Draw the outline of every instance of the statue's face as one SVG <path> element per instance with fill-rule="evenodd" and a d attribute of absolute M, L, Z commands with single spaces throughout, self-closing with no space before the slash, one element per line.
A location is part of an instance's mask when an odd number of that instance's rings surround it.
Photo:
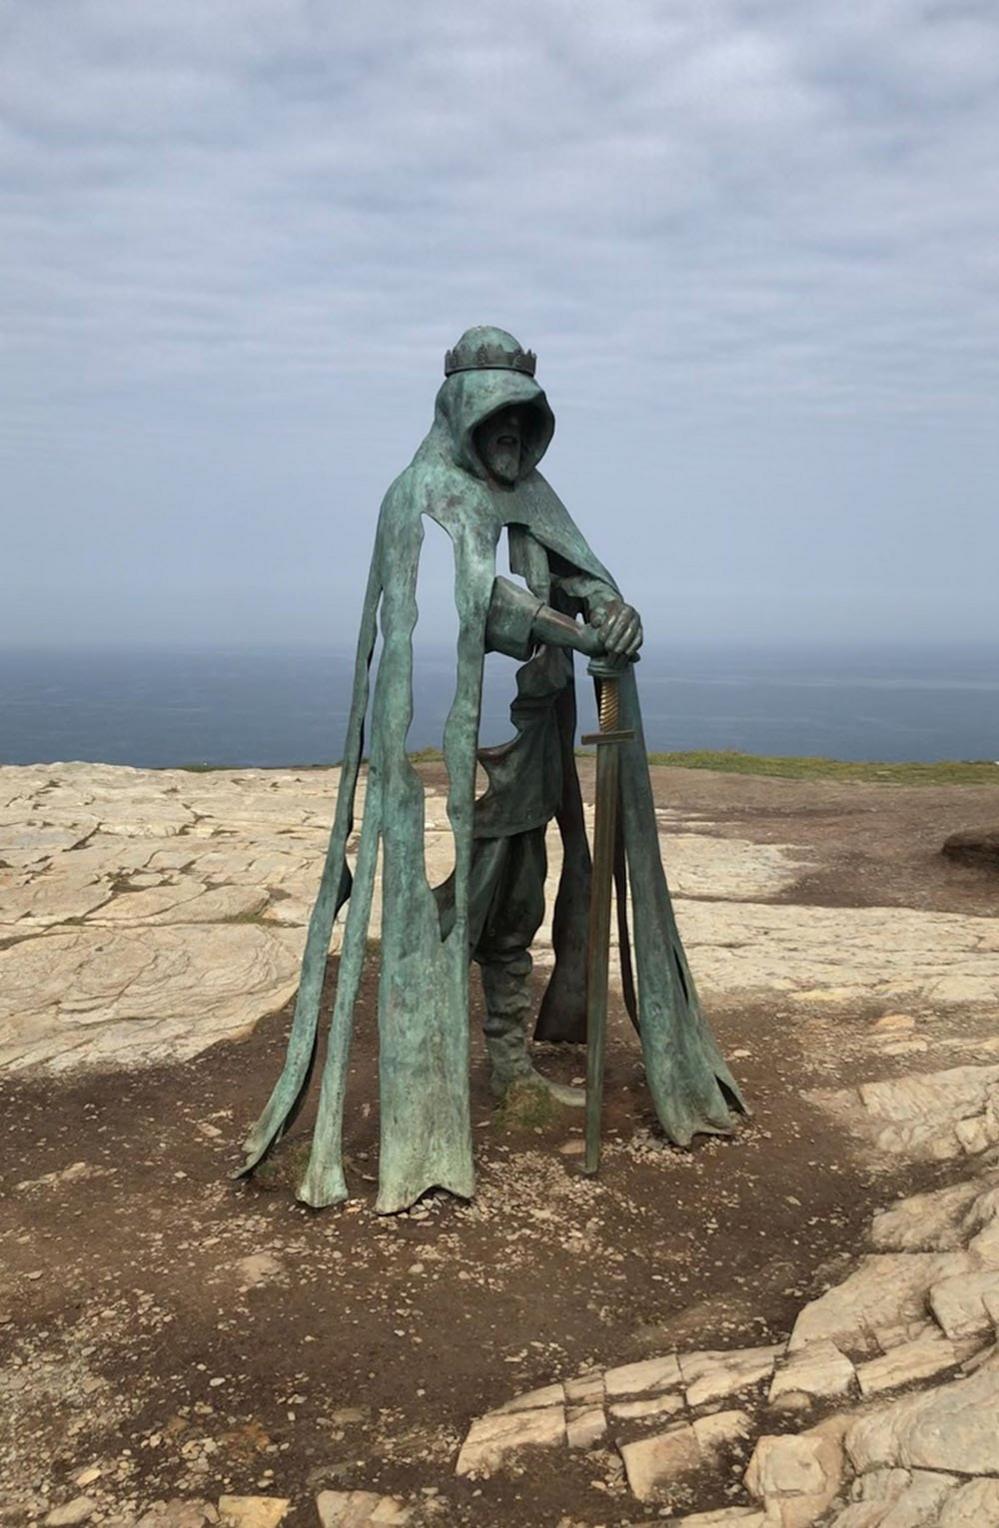
<path fill-rule="evenodd" d="M 509 486 L 517 482 L 521 468 L 525 422 L 522 410 L 514 406 L 509 406 L 489 417 L 476 431 L 475 440 L 479 455 L 490 474 L 501 483 Z"/>

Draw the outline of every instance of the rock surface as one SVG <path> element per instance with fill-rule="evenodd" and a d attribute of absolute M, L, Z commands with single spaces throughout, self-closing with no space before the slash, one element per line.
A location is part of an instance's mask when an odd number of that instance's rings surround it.
<path fill-rule="evenodd" d="M 856 1371 L 858 1383 L 863 1394 L 869 1396 L 939 1374 L 958 1363 L 964 1354 L 957 1344 L 937 1331 L 930 1331 L 913 1340 L 894 1347 L 880 1357 L 858 1365 Z"/>
<path fill-rule="evenodd" d="M 881 1152 L 910 1159 L 949 1160 L 963 1155 L 976 1156 L 999 1142 L 999 1066 L 966 1065 L 939 1071 L 911 1075 L 864 1084 L 857 1090 L 819 1091 L 810 1095 L 816 1102 L 838 1114 Z"/>
<path fill-rule="evenodd" d="M 848 1428 L 844 1444 L 855 1469 L 862 1472 L 874 1467 L 895 1466 L 950 1471 L 966 1475 L 999 1475 L 999 1427 L 995 1424 L 999 1409 L 999 1365 L 992 1359 L 971 1376 L 899 1400 L 861 1416 Z"/>
<path fill-rule="evenodd" d="M 790 1353 L 788 1361 L 775 1375 L 769 1391 L 768 1400 L 772 1404 L 789 1395 L 803 1395 L 809 1397 L 827 1397 L 844 1395 L 850 1391 L 855 1381 L 855 1371 L 852 1363 L 830 1339 L 816 1339 Z"/>
<path fill-rule="evenodd" d="M 925 1322 L 926 1302 L 931 1286 L 946 1278 L 966 1272 L 973 1264 L 969 1253 L 957 1251 L 945 1253 L 877 1254 L 866 1256 L 856 1271 L 838 1285 L 804 1307 L 795 1322 L 788 1348 L 793 1352 L 819 1341 L 831 1341 L 841 1348 L 865 1351 L 895 1345 L 909 1336 L 909 1328 Z"/>
<path fill-rule="evenodd" d="M 0 1068 L 134 1065 L 191 1056 L 222 1039 L 240 1036 L 291 996 L 336 800 L 337 770 L 148 771 L 92 763 L 0 768 Z M 999 996 L 999 940 L 990 919 L 899 908 L 817 907 L 771 902 L 810 868 L 799 850 L 715 834 L 711 820 L 676 830 L 668 810 L 659 813 L 682 932 L 706 996 L 778 992 L 805 1003 L 875 996 L 891 1001 L 994 1004 Z M 428 873 L 443 880 L 452 868 L 453 848 L 443 795 L 426 791 Z M 549 909 L 561 861 L 554 827 L 549 844 Z M 538 934 L 540 964 L 550 943 L 550 922 Z M 381 914 L 376 886 L 373 928 Z"/>
<path fill-rule="evenodd" d="M 218 1507 L 221 1523 L 232 1528 L 276 1528 L 287 1514 L 291 1505 L 291 1499 L 256 1495 L 224 1495 L 219 1498 Z"/>
<path fill-rule="evenodd" d="M 520 1411 L 495 1411 L 473 1422 L 460 1451 L 455 1468 L 458 1475 L 489 1475 L 503 1464 L 508 1456 L 528 1446 L 547 1446 L 567 1443 L 567 1433 L 565 1409 L 562 1403 Z"/>
<path fill-rule="evenodd" d="M 775 1346 L 749 1349 L 703 1352 L 680 1356 L 679 1365 L 686 1387 L 687 1406 L 695 1408 L 726 1397 L 770 1378 L 777 1358 L 783 1354 L 786 1345 L 782 1343 Z"/>
<path fill-rule="evenodd" d="M 819 1519 L 839 1492 L 843 1473 L 842 1418 L 834 1418 L 804 1433 L 761 1437 L 746 1472 L 745 1483 L 750 1494 L 766 1501 L 766 1522 L 785 1528 L 805 1528 Z"/>
<path fill-rule="evenodd" d="M 46 1528 L 74 1528 L 90 1519 L 97 1509 L 97 1503 L 89 1496 L 81 1495 L 50 1511 L 45 1518 Z"/>
<path fill-rule="evenodd" d="M 315 1500 L 321 1528 L 365 1528 L 369 1525 L 410 1523 L 411 1511 L 403 1502 L 393 1497 L 363 1490 L 344 1492 L 331 1490 L 320 1493 Z"/>
<path fill-rule="evenodd" d="M 647 1501 L 655 1495 L 658 1487 L 696 1468 L 702 1460 L 699 1442 L 692 1426 L 684 1424 L 652 1436 L 625 1444 L 621 1448 L 629 1489 L 641 1501 Z"/>

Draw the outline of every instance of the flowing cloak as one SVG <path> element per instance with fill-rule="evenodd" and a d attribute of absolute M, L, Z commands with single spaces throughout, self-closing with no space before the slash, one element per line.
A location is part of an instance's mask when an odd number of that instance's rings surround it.
<path fill-rule="evenodd" d="M 310 1159 L 297 1197 L 316 1208 L 348 1198 L 342 1159 L 342 1124 L 353 1014 L 366 953 L 376 865 L 381 857 L 382 913 L 378 1002 L 380 1123 L 378 1211 L 404 1209 L 435 1185 L 469 1198 L 474 1186 L 469 1095 L 469 1006 L 468 887 L 473 844 L 478 727 L 487 626 L 500 534 L 509 527 L 513 566 L 542 600 L 546 562 L 616 587 L 537 468 L 555 427 L 544 393 L 532 377 L 507 369 L 479 369 L 449 375 L 438 393 L 433 426 L 409 466 L 391 486 L 382 504 L 364 603 L 334 825 L 308 933 L 285 1066 L 245 1147 L 249 1172 L 288 1128 L 306 1094 L 317 1051 L 320 998 L 334 920 L 347 907 Z M 670 1140 L 686 1146 L 696 1132 L 726 1132 L 743 1100 L 704 1020 L 679 936 L 665 879 L 633 668 L 620 679 L 621 727 L 634 729 L 634 740 L 621 745 L 619 920 L 626 985 L 637 975 L 637 1016 L 648 1083 L 660 1123 Z M 413 706 L 413 633 L 417 619 L 416 586 L 425 515 L 441 526 L 452 540 L 459 626 L 455 691 L 442 740 L 448 783 L 447 809 L 454 840 L 453 916 L 443 923 L 425 868 L 423 783 L 405 753 Z M 555 962 L 537 1031 L 544 1037 L 584 1038 L 586 915 L 589 863 L 570 734 L 563 749 L 565 786 L 558 816 L 565 858 L 553 921 Z M 530 423 L 521 477 L 511 489 L 492 484 L 476 452 L 473 433 L 496 409 L 521 404 Z M 382 643 L 370 705 L 370 750 L 360 835 L 353 875 L 346 860 L 369 707 L 369 675 L 380 621 Z M 623 901 L 625 864 L 632 895 L 632 930 L 628 933 Z M 561 725 L 571 733 L 575 710 L 570 687 Z"/>

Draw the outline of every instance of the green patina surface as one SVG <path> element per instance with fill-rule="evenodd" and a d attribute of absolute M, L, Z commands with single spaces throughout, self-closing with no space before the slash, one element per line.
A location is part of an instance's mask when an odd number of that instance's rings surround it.
<path fill-rule="evenodd" d="M 592 653 L 596 627 L 611 654 L 640 639 L 639 621 L 537 467 L 554 431 L 554 419 L 529 358 L 504 331 L 481 329 L 467 333 L 448 357 L 448 374 L 437 395 L 434 423 L 409 467 L 392 484 L 382 504 L 361 620 L 350 713 L 332 834 L 308 935 L 286 1064 L 247 1143 L 247 1172 L 259 1164 L 292 1122 L 304 1097 L 317 1057 L 321 990 L 334 920 L 345 909 L 339 968 L 309 1160 L 297 1193 L 316 1208 L 347 1198 L 341 1140 L 353 1015 L 366 955 L 376 870 L 380 861 L 382 906 L 378 999 L 380 1108 L 379 1211 L 401 1210 L 435 1186 L 467 1198 L 474 1187 L 469 1100 L 468 996 L 473 862 L 476 843 L 528 838 L 555 816 L 563 839 L 563 864 L 553 918 L 554 963 L 536 1031 L 545 1039 L 580 1040 L 586 1035 L 586 939 L 590 862 L 573 751 L 575 700 L 564 628 L 579 635 L 569 644 Z M 619 893 L 626 994 L 640 1032 L 648 1084 L 659 1120 L 669 1139 L 686 1146 L 697 1132 L 728 1133 L 742 1100 L 702 1013 L 676 924 L 662 864 L 634 671 L 627 663 L 619 682 L 621 726 L 634 739 L 620 746 Z M 405 746 L 413 712 L 413 634 L 417 620 L 416 586 L 426 519 L 440 524 L 452 542 L 458 631 L 454 687 L 442 745 L 456 867 L 446 887 L 431 887 L 426 873 L 424 785 Z M 508 745 L 482 753 L 490 788 L 477 803 L 475 785 L 484 654 L 489 646 L 522 659 L 511 716 L 517 734 Z M 496 418 L 517 419 L 517 471 L 510 477 L 487 469 L 480 454 L 483 432 L 494 431 L 497 462 L 508 448 Z M 367 749 L 367 783 L 356 863 L 348 866 L 358 775 Z M 497 548 L 505 535 L 522 596 L 497 575 Z M 632 894 L 632 928 L 624 920 L 625 874 Z M 369 674 L 378 639 L 381 645 L 373 686 Z M 496 613 L 505 584 L 507 604 Z"/>

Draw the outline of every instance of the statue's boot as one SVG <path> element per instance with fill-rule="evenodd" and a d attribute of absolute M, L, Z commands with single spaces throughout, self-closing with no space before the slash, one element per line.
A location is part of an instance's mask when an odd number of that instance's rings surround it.
<path fill-rule="evenodd" d="M 482 963 L 481 969 L 486 1011 L 484 1033 L 490 1068 L 490 1086 L 494 1097 L 501 1101 L 515 1085 L 545 1089 L 558 1103 L 575 1107 L 585 1106 L 585 1091 L 549 1080 L 532 1065 L 528 1050 L 527 1031 L 531 1014 L 530 975 L 533 963 L 529 951 L 523 950 L 512 955 Z"/>

